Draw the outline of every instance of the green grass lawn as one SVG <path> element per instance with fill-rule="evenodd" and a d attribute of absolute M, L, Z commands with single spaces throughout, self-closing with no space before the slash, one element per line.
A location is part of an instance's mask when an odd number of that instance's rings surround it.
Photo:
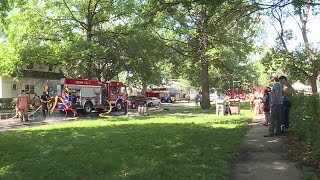
<path fill-rule="evenodd" d="M 247 128 L 246 124 L 251 118 L 250 110 L 244 110 L 242 115 L 227 116 L 221 117 L 210 114 L 205 116 L 167 116 L 163 114 L 157 114 L 147 117 L 113 117 L 109 119 L 105 119 L 90 121 L 77 121 L 66 123 L 34 127 L 0 133 L 0 179 L 227 179 L 230 168 L 230 162 L 238 150 Z"/>

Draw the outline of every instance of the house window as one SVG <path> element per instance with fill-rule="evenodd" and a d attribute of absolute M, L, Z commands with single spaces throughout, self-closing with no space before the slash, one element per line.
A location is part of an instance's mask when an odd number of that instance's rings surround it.
<path fill-rule="evenodd" d="M 15 85 L 14 83 L 12 87 L 13 91 L 16 91 L 17 89 L 16 83 Z"/>
<path fill-rule="evenodd" d="M 27 95 L 27 93 L 31 94 L 35 94 L 35 85 L 25 85 L 25 87 L 24 91 Z"/>
<path fill-rule="evenodd" d="M 30 94 L 35 94 L 35 85 L 30 85 Z"/>
<path fill-rule="evenodd" d="M 30 63 L 27 67 L 27 69 L 31 69 L 32 71 L 33 67 L 33 63 Z"/>
<path fill-rule="evenodd" d="M 50 64 L 49 69 L 50 72 L 53 71 L 53 66 L 51 65 Z"/>
<path fill-rule="evenodd" d="M 25 85 L 25 89 L 24 90 L 27 95 L 28 91 L 30 94 L 30 86 L 29 85 Z"/>

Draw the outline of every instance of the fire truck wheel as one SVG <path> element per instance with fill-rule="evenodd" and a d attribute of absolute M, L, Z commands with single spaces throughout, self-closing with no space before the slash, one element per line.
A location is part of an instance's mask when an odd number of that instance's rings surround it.
<path fill-rule="evenodd" d="M 88 103 L 85 103 L 83 111 L 84 114 L 88 114 L 92 111 L 93 107 L 92 103 L 90 102 L 86 102 Z"/>
<path fill-rule="evenodd" d="M 122 107 L 122 102 L 117 102 L 116 105 L 116 110 L 119 111 L 121 110 L 123 106 Z"/>

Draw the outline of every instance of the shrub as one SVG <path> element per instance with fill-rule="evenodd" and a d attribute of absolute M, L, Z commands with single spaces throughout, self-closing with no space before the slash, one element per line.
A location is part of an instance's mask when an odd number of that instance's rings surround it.
<path fill-rule="evenodd" d="M 13 102 L 14 102 L 13 98 L 0 98 L 0 108 L 12 108 L 13 106 Z"/>
<path fill-rule="evenodd" d="M 310 143 L 316 153 L 316 154 L 320 155 L 320 119 L 319 121 L 320 115 L 320 94 L 316 94 L 309 96 L 304 96 L 300 94 L 295 96 L 294 96 L 292 100 L 293 104 L 290 113 L 290 121 L 293 131 L 298 137 L 307 142 Z"/>

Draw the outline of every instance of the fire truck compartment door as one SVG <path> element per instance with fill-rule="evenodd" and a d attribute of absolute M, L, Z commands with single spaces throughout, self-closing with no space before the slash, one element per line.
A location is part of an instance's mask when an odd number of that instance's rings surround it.
<path fill-rule="evenodd" d="M 81 92 L 82 98 L 90 97 L 94 97 L 95 96 L 92 88 L 83 87 L 82 89 L 81 87 Z"/>
<path fill-rule="evenodd" d="M 57 96 L 61 96 L 62 94 L 62 86 L 61 85 L 57 85 L 56 94 Z"/>
<path fill-rule="evenodd" d="M 82 98 L 87 98 L 85 97 L 89 98 L 92 98 L 96 96 L 96 94 L 102 93 L 101 92 L 100 88 L 83 87 L 82 89 L 81 87 L 81 94 Z"/>

